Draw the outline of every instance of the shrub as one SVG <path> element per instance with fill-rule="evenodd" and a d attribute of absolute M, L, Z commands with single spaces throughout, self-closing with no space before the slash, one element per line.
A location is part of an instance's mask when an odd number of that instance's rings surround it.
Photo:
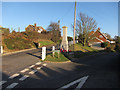
<path fill-rule="evenodd" d="M 51 36 L 52 38 L 51 34 L 46 32 L 47 33 L 39 33 L 35 31 L 24 31 L 26 32 L 21 32 L 25 35 L 23 36 L 29 40 L 34 41 L 35 41 L 39 39 L 44 39 L 51 40 Z"/>
<path fill-rule="evenodd" d="M 12 38 L 4 39 L 4 42 L 7 48 L 13 50 L 13 49 L 17 50 L 28 49 L 35 46 L 34 45 L 32 42 L 31 42 L 22 38 L 18 37 L 14 38 Z"/>
<path fill-rule="evenodd" d="M 101 47 L 106 48 L 108 44 L 108 42 L 103 42 L 102 44 L 101 42 Z"/>
<path fill-rule="evenodd" d="M 116 44 L 115 50 L 119 52 L 120 52 L 120 44 Z"/>
<path fill-rule="evenodd" d="M 109 47 L 108 46 L 105 50 L 108 52 L 111 52 L 113 50 Z"/>

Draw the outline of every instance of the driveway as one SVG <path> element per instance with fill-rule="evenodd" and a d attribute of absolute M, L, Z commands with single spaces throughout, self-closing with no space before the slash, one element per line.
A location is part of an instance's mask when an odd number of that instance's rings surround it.
<path fill-rule="evenodd" d="M 93 43 L 91 47 L 98 50 L 103 50 L 105 49 L 101 47 L 101 43 L 97 42 L 98 43 Z"/>

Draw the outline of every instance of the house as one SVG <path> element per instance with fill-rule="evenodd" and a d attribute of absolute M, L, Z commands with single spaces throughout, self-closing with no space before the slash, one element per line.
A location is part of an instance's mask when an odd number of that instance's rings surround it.
<path fill-rule="evenodd" d="M 38 27 L 36 23 L 33 25 L 28 25 L 25 29 L 26 31 L 30 30 L 33 31 L 37 31 L 39 33 L 44 32 L 42 31 L 46 32 L 46 31 L 43 27 L 39 26 Z"/>
<path fill-rule="evenodd" d="M 96 31 L 91 31 L 88 36 L 89 36 L 89 40 L 90 38 L 89 43 L 90 46 L 94 44 L 102 45 L 100 44 L 104 42 L 112 43 L 116 43 L 113 41 L 109 40 L 109 39 L 106 34 L 101 32 L 99 27 Z"/>

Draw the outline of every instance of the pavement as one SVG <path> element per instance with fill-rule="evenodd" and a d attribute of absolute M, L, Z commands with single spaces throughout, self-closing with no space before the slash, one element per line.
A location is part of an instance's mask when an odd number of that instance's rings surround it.
<path fill-rule="evenodd" d="M 119 53 L 109 52 L 106 54 L 103 53 L 87 57 L 83 57 L 80 59 L 75 60 L 71 60 L 71 62 L 63 63 L 54 63 L 44 62 L 40 62 L 41 54 L 41 49 L 34 49 L 36 50 L 32 50 L 14 54 L 10 55 L 3 56 L 2 59 L 2 82 L 0 82 L 0 86 L 1 84 L 3 89 L 12 88 L 51 88 L 60 89 L 64 86 L 66 86 L 69 90 L 69 88 L 73 88 L 74 89 L 79 87 L 82 88 L 120 88 L 119 81 L 119 57 Z M 48 49 L 49 52 L 52 49 Z"/>
<path fill-rule="evenodd" d="M 36 49 L 37 48 L 33 48 L 29 49 L 22 50 L 10 52 L 5 52 L 1 55 L 3 56 L 13 54 L 22 52 L 32 50 Z"/>

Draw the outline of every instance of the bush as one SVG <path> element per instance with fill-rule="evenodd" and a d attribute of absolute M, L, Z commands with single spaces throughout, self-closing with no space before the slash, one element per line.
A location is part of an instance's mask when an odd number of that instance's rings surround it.
<path fill-rule="evenodd" d="M 32 42 L 31 42 L 22 38 L 19 38 L 18 37 L 14 38 L 4 39 L 4 42 L 7 48 L 13 50 L 13 49 L 17 50 L 28 49 L 35 46 L 34 45 Z"/>
<path fill-rule="evenodd" d="M 51 40 L 52 37 L 50 33 L 46 32 L 47 33 L 39 33 L 35 31 L 24 31 L 26 32 L 21 32 L 25 35 L 23 36 L 29 40 L 34 41 L 41 39 L 44 39 Z"/>
<path fill-rule="evenodd" d="M 103 42 L 102 44 L 101 42 L 101 47 L 104 48 L 106 48 L 108 44 L 108 42 Z"/>
<path fill-rule="evenodd" d="M 116 44 L 115 50 L 119 52 L 120 52 L 120 44 Z"/>
<path fill-rule="evenodd" d="M 105 50 L 108 52 L 111 52 L 113 49 L 111 47 L 107 47 Z"/>

